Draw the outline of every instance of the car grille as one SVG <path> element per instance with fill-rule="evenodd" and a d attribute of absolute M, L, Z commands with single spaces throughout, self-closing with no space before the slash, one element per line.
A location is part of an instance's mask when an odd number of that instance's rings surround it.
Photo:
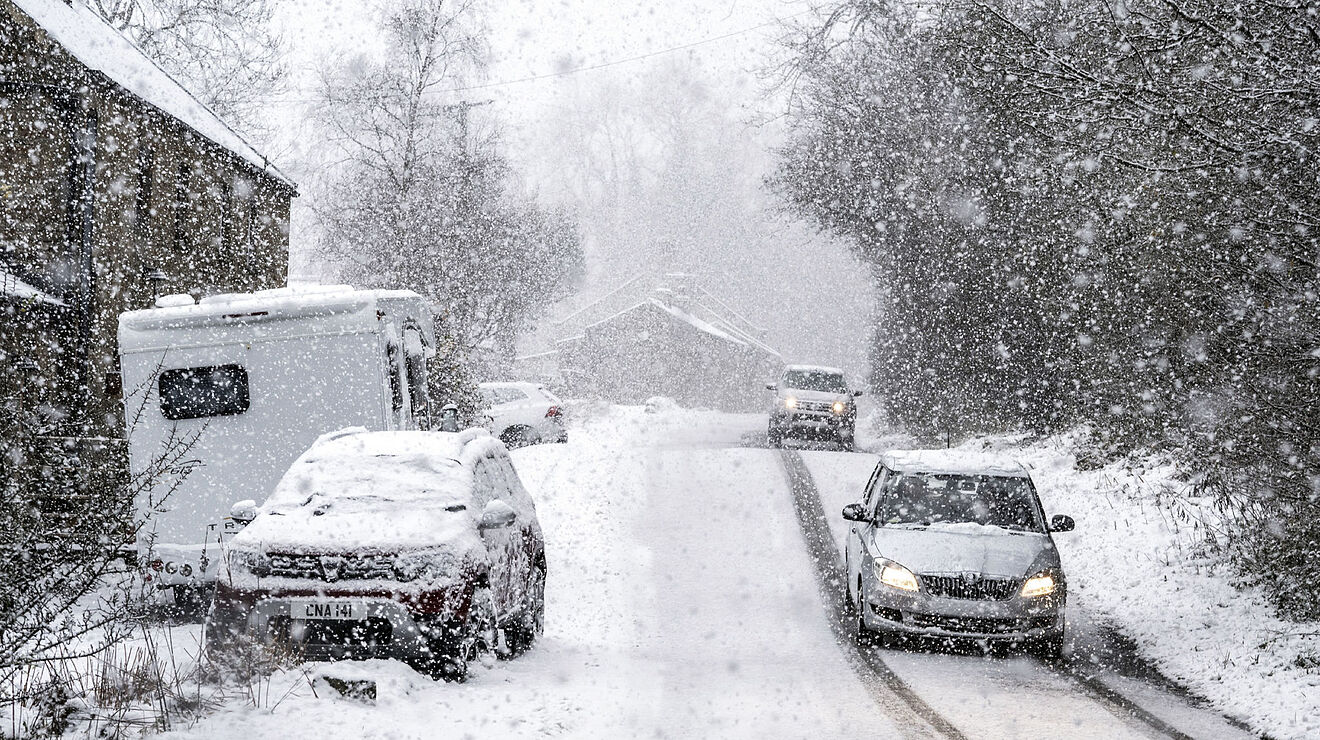
<path fill-rule="evenodd" d="M 938 629 L 948 632 L 970 634 L 1002 634 L 1024 632 L 1034 629 L 1049 629 L 1054 623 L 1056 618 L 1049 616 L 1028 618 L 1024 619 L 951 616 L 907 613 L 905 622 L 917 627 Z"/>
<path fill-rule="evenodd" d="M 966 577 L 962 575 L 924 575 L 920 576 L 925 591 L 930 595 L 948 598 L 982 600 L 1008 600 L 1018 591 L 1019 583 L 1017 579 L 989 578 L 976 574 Z"/>
<path fill-rule="evenodd" d="M 934 628 L 949 632 L 973 634 L 1001 634 L 1019 631 L 1024 626 L 1019 619 L 1006 619 L 944 616 L 908 613 L 909 622 L 915 626 L 925 628 Z"/>
<path fill-rule="evenodd" d="M 358 556 L 354 555 L 340 556 L 270 554 L 271 576 L 307 579 L 317 579 L 329 582 L 344 580 L 394 579 L 393 556 Z"/>

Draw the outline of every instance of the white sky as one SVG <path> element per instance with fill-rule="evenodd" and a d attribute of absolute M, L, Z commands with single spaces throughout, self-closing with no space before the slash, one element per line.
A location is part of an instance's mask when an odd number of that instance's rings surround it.
<path fill-rule="evenodd" d="M 548 201 L 573 203 L 555 178 L 564 156 L 553 124 L 582 113 L 571 108 L 595 87 L 622 83 L 645 92 L 658 72 L 677 61 L 690 61 L 713 96 L 725 106 L 726 130 L 720 135 L 745 141 L 748 153 L 737 153 L 744 190 L 753 193 L 774 162 L 767 148 L 778 141 L 777 129 L 755 125 L 779 105 L 766 98 L 758 73 L 772 54 L 779 20 L 804 15 L 810 6 L 802 0 L 677 0 L 668 3 L 591 0 L 505 0 L 487 3 L 492 61 L 483 87 L 462 93 L 470 101 L 493 101 L 489 109 L 505 128 L 508 153 L 539 196 Z M 790 360 L 839 365 L 859 374 L 865 366 L 864 347 L 871 303 L 868 282 L 843 248 L 824 239 L 811 240 L 807 229 L 785 235 L 784 243 L 759 243 L 748 255 L 721 255 L 720 268 L 739 264 L 751 268 L 727 275 L 727 299 L 771 330 L 770 341 Z M 310 97 L 313 85 L 312 71 L 320 58 L 371 50 L 378 42 L 369 3 L 284 0 L 282 22 L 290 48 L 296 88 L 287 95 L 294 100 Z M 610 254 L 611 246 L 592 239 L 592 224 L 584 222 L 592 273 L 578 300 L 606 292 L 627 276 L 629 257 Z M 281 118 L 289 122 L 286 143 L 272 148 L 277 162 L 315 162 L 314 141 L 299 131 L 297 104 L 285 106 Z M 305 213 L 295 215 L 293 243 L 294 279 L 316 278 L 305 259 L 308 220 Z M 290 164 L 287 168 L 296 179 L 308 179 L 306 165 Z M 775 275 L 789 276 L 781 285 L 766 277 Z"/>

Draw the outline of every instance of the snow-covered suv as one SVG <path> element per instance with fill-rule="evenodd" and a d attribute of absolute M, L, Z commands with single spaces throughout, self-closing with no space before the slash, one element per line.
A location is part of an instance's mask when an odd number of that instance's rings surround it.
<path fill-rule="evenodd" d="M 235 504 L 233 516 L 247 524 L 228 544 L 206 630 L 208 649 L 222 652 L 240 633 L 260 641 L 288 644 L 312 659 L 387 657 L 401 659 L 433 675 L 461 679 L 475 650 L 484 644 L 502 654 L 522 652 L 543 630 L 546 565 L 544 544 L 533 501 L 521 483 L 504 446 L 481 428 L 459 432 L 370 432 L 352 429 L 323 436 L 291 466 L 267 501 L 258 509 L 251 500 Z"/>
<path fill-rule="evenodd" d="M 776 382 L 767 384 L 767 389 L 777 391 L 769 412 L 768 438 L 771 446 L 780 446 L 786 437 L 825 439 L 837 441 L 844 450 L 853 450 L 856 418 L 855 398 L 862 395 L 862 391 L 849 389 L 843 371 L 836 368 L 804 365 L 789 365 L 784 368 Z"/>

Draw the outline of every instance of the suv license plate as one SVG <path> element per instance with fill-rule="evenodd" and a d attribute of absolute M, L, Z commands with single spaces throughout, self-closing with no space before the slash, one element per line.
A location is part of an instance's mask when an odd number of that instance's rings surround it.
<path fill-rule="evenodd" d="M 358 601 L 307 601 L 294 604 L 291 608 L 291 618 L 299 620 L 364 620 L 366 616 L 366 604 Z"/>

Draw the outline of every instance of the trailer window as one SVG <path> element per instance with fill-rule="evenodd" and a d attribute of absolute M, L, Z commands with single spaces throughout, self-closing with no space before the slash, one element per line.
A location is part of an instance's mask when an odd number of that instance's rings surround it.
<path fill-rule="evenodd" d="M 247 411 L 250 405 L 248 373 L 242 366 L 234 364 L 166 370 L 160 374 L 158 384 L 161 410 L 166 419 L 177 420 L 214 416 L 239 414 Z"/>

